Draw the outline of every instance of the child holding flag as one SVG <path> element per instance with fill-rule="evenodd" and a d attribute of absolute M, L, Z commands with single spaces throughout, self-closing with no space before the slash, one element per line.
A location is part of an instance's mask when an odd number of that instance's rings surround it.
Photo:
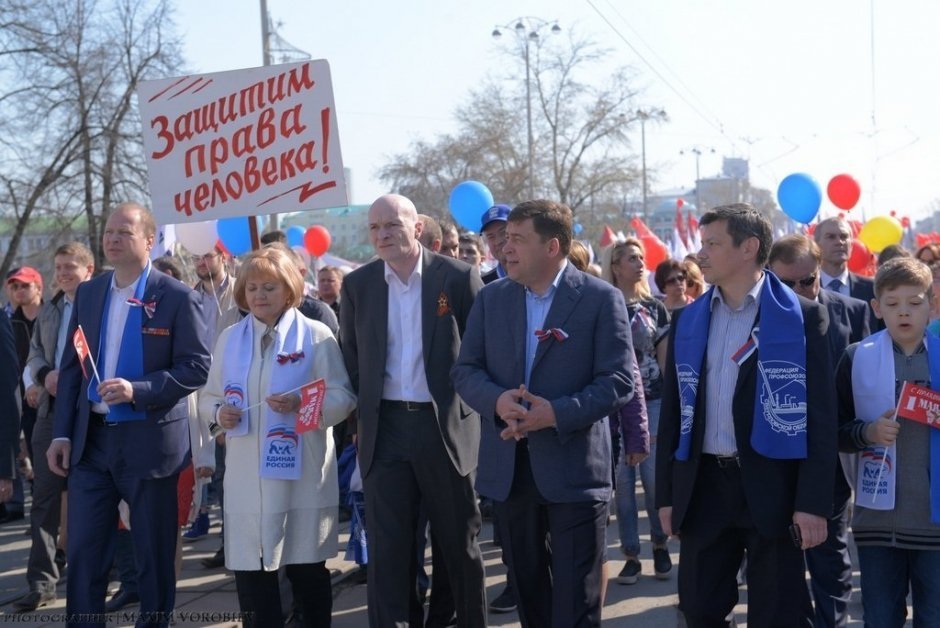
<path fill-rule="evenodd" d="M 836 383 L 839 403 L 840 449 L 859 453 L 856 500 L 852 523 L 859 559 L 865 626 L 902 627 L 906 618 L 906 595 L 911 589 L 914 612 L 914 626 L 940 626 L 940 599 L 933 587 L 940 579 L 940 428 L 902 418 L 899 422 L 898 399 L 905 382 L 940 390 L 940 338 L 925 332 L 930 316 L 932 273 L 926 265 L 913 258 L 895 258 L 882 266 L 875 276 L 873 309 L 887 328 L 847 348 L 837 368 Z"/>

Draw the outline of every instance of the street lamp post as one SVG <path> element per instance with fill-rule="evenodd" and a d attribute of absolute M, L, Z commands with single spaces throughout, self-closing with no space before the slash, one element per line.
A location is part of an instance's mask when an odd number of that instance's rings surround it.
<path fill-rule="evenodd" d="M 491 34 L 494 39 L 500 39 L 502 35 L 502 29 L 511 29 L 522 43 L 523 47 L 526 76 L 525 80 L 526 90 L 527 140 L 527 146 L 528 194 L 530 199 L 534 199 L 534 141 L 532 121 L 530 43 L 539 40 L 541 31 L 548 29 L 551 34 L 557 34 L 561 32 L 560 26 L 555 22 L 551 22 L 535 17 L 526 16 L 515 19 L 515 24 L 509 23 L 505 25 L 495 27 Z"/>
<path fill-rule="evenodd" d="M 641 125 L 641 145 L 642 189 L 642 211 L 644 221 L 648 222 L 649 217 L 648 212 L 648 189 L 647 178 L 646 155 L 645 128 L 646 122 L 651 119 L 663 119 L 667 116 L 664 109 L 659 108 L 657 109 L 640 109 L 636 110 L 636 116 L 639 120 Z"/>
<path fill-rule="evenodd" d="M 716 152 L 714 148 L 705 148 L 698 146 L 694 146 L 688 149 L 680 151 L 680 155 L 684 155 L 687 152 L 692 153 L 695 157 L 696 172 L 695 187 L 696 211 L 701 212 L 700 191 L 699 183 L 700 179 L 700 157 L 705 152 L 712 154 Z"/>

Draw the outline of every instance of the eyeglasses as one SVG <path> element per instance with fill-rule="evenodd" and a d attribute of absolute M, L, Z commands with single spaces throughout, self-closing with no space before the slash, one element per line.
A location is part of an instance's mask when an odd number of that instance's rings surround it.
<path fill-rule="evenodd" d="M 666 279 L 664 283 L 666 285 L 671 285 L 680 284 L 686 281 L 687 278 L 685 274 L 679 274 L 673 276 Z"/>
<path fill-rule="evenodd" d="M 781 283 L 792 289 L 794 288 L 797 282 L 803 287 L 806 288 L 813 286 L 817 279 L 817 274 L 813 274 L 795 281 L 794 280 L 780 279 Z"/>

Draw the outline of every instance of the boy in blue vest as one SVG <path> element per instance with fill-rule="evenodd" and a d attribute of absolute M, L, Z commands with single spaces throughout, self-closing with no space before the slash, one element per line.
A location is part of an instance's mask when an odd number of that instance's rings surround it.
<path fill-rule="evenodd" d="M 839 438 L 842 451 L 858 452 L 859 459 L 855 506 L 852 525 L 858 552 L 865 626 L 902 627 L 907 616 L 906 595 L 911 589 L 914 613 L 914 626 L 940 626 L 940 599 L 934 587 L 940 580 L 940 430 L 914 421 L 897 420 L 896 409 L 904 381 L 940 390 L 940 338 L 925 332 L 930 316 L 932 273 L 926 265 L 913 258 L 896 258 L 880 267 L 875 277 L 872 307 L 887 328 L 847 348 L 837 367 L 836 382 L 839 405 Z"/>

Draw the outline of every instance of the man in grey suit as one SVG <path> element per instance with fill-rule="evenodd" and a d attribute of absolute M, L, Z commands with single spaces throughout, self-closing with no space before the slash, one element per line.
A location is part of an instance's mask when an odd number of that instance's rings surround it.
<path fill-rule="evenodd" d="M 509 281 L 494 282 L 481 291 L 470 315 L 460 357 L 452 372 L 459 395 L 482 415 L 481 461 L 476 488 L 495 500 L 504 551 L 508 553 L 511 583 L 516 590 L 520 620 L 524 627 L 599 625 L 601 617 L 599 580 L 605 548 L 606 507 L 611 495 L 611 448 L 608 416 L 633 397 L 632 342 L 626 307 L 619 290 L 574 268 L 566 259 L 572 238 L 572 215 L 565 205 L 542 199 L 517 205 L 508 216 L 507 241 L 503 249 Z"/>
<path fill-rule="evenodd" d="M 419 244 L 421 228 L 413 202 L 401 195 L 382 195 L 369 209 L 369 235 L 379 258 L 350 273 L 343 282 L 341 311 L 345 365 L 359 397 L 358 444 L 369 534 L 368 597 L 370 626 L 422 626 L 423 616 L 416 594 L 415 534 L 419 505 L 423 504 L 443 557 L 455 604 L 458 626 L 482 626 L 486 623 L 482 557 L 476 540 L 482 523 L 473 488 L 473 473 L 476 469 L 480 428 L 479 417 L 457 397 L 449 373 L 458 353 L 469 310 L 482 283 L 478 271 L 465 263 L 430 252 Z"/>

